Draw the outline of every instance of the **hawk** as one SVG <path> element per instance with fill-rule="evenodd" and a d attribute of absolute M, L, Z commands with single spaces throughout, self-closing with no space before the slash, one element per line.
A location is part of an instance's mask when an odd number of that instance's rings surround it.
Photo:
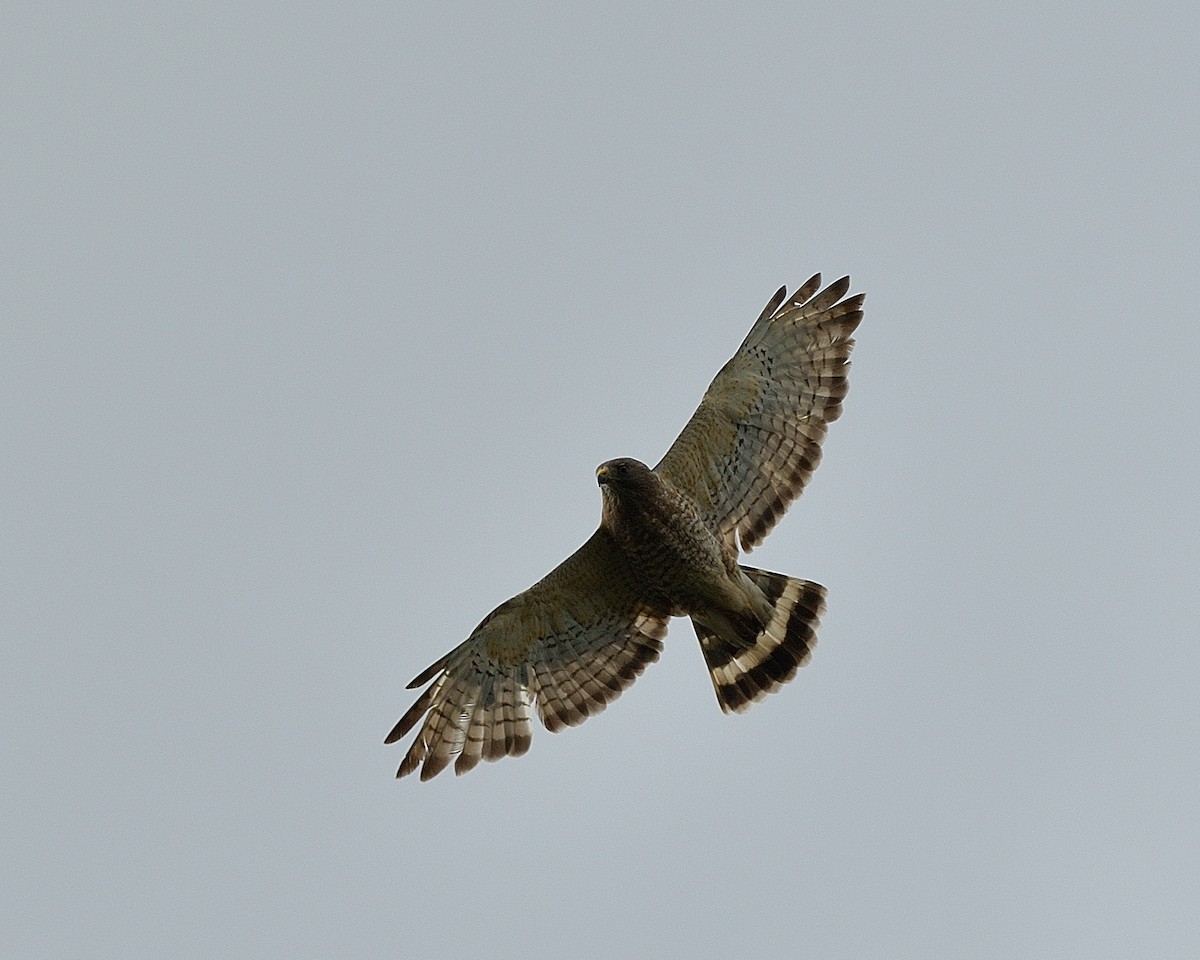
<path fill-rule="evenodd" d="M 821 290 L 818 273 L 789 298 L 784 287 L 773 296 L 735 354 L 715 376 L 689 422 L 655 468 L 627 457 L 604 462 L 595 471 L 602 494 L 602 516 L 596 533 L 546 577 L 489 613 L 466 640 L 414 678 L 408 689 L 429 685 L 384 740 L 391 744 L 422 724 L 397 771 L 398 778 L 420 769 L 421 781 L 435 776 L 452 762 L 458 775 L 484 761 L 525 754 L 531 743 L 534 712 L 550 732 L 577 724 L 602 710 L 659 657 L 670 617 L 691 617 L 721 710 L 738 713 L 789 681 L 810 657 L 826 594 L 819 584 L 739 564 L 738 555 L 761 543 L 808 481 L 818 463 L 827 426 L 841 414 L 854 331 L 862 319 L 863 293 L 845 298 L 851 284 L 847 276 Z"/>

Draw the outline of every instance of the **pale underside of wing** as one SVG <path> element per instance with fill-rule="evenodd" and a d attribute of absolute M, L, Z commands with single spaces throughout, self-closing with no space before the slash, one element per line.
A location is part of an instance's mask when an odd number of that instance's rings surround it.
<path fill-rule="evenodd" d="M 396 725 L 384 742 L 394 743 L 425 718 L 396 775 L 405 776 L 420 767 L 422 781 L 433 777 L 453 760 L 456 774 L 466 773 L 480 761 L 524 754 L 530 745 L 534 710 L 548 730 L 557 731 L 601 711 L 660 656 L 668 618 L 639 604 L 605 531 L 599 529 L 581 548 L 537 584 L 498 607 L 475 630 L 467 640 L 417 677 L 408 687 L 414 688 L 433 681 Z"/>
<path fill-rule="evenodd" d="M 854 332 L 862 317 L 862 293 L 843 300 L 849 288 L 848 276 L 821 290 L 819 273 L 788 298 L 782 288 L 767 306 L 737 351 L 713 380 L 692 417 L 655 470 L 662 477 L 696 501 L 705 517 L 733 549 L 750 550 L 764 539 L 792 501 L 799 496 L 819 462 L 828 424 L 839 418 L 848 386 L 847 373 Z"/>

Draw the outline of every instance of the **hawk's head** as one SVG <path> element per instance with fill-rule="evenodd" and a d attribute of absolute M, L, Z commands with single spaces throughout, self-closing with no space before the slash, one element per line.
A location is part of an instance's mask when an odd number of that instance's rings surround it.
<path fill-rule="evenodd" d="M 633 458 L 619 458 L 602 463 L 596 470 L 597 481 L 603 493 L 603 504 L 602 521 L 611 527 L 618 522 L 618 516 L 630 516 L 630 511 L 638 513 L 659 496 L 661 480 L 643 463 Z"/>
<path fill-rule="evenodd" d="M 596 471 L 597 482 L 602 487 L 609 487 L 617 491 L 631 491 L 638 488 L 644 488 L 653 483 L 655 477 L 652 471 L 643 463 L 633 458 L 618 458 L 601 464 Z"/>

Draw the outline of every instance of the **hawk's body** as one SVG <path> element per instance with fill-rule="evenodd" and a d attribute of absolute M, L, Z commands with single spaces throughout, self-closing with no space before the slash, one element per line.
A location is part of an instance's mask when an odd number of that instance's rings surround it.
<path fill-rule="evenodd" d="M 455 771 L 462 774 L 481 760 L 525 753 L 531 741 L 533 710 L 552 732 L 599 712 L 659 656 L 669 617 L 691 616 L 723 710 L 739 711 L 787 682 L 809 657 L 825 596 L 820 585 L 737 564 L 738 552 L 758 544 L 801 491 L 819 461 L 826 425 L 840 415 L 853 332 L 861 319 L 862 294 L 842 300 L 850 285 L 846 277 L 819 293 L 819 274 L 787 301 L 782 288 L 770 302 L 732 359 L 719 372 L 684 430 L 654 470 L 633 459 L 610 460 L 596 471 L 604 497 L 600 527 L 581 548 L 535 585 L 498 607 L 456 648 L 416 678 L 410 688 L 433 681 L 386 738 L 392 743 L 426 718 L 397 773 L 401 777 L 421 766 L 421 779 L 429 779 L 456 757 Z"/>

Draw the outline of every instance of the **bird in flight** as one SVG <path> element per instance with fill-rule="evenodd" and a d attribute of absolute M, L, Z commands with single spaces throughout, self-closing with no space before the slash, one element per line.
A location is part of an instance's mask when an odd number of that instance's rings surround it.
<path fill-rule="evenodd" d="M 420 673 L 407 688 L 427 687 L 384 740 L 390 745 L 421 725 L 398 770 L 398 778 L 420 769 L 420 780 L 430 779 L 452 763 L 458 775 L 484 761 L 525 754 L 531 743 L 534 712 L 551 732 L 598 714 L 659 657 L 670 617 L 690 617 L 722 711 L 738 713 L 789 681 L 810 657 L 826 592 L 820 584 L 738 564 L 738 555 L 761 543 L 806 484 L 818 464 L 828 424 L 840 417 L 854 332 L 862 318 L 863 293 L 848 297 L 848 276 L 822 289 L 818 273 L 789 297 L 783 287 L 773 296 L 732 358 L 719 370 L 684 429 L 655 468 L 628 457 L 607 461 L 595 470 L 603 501 L 599 528 L 578 550 L 537 583 L 490 612 L 465 641 Z"/>

